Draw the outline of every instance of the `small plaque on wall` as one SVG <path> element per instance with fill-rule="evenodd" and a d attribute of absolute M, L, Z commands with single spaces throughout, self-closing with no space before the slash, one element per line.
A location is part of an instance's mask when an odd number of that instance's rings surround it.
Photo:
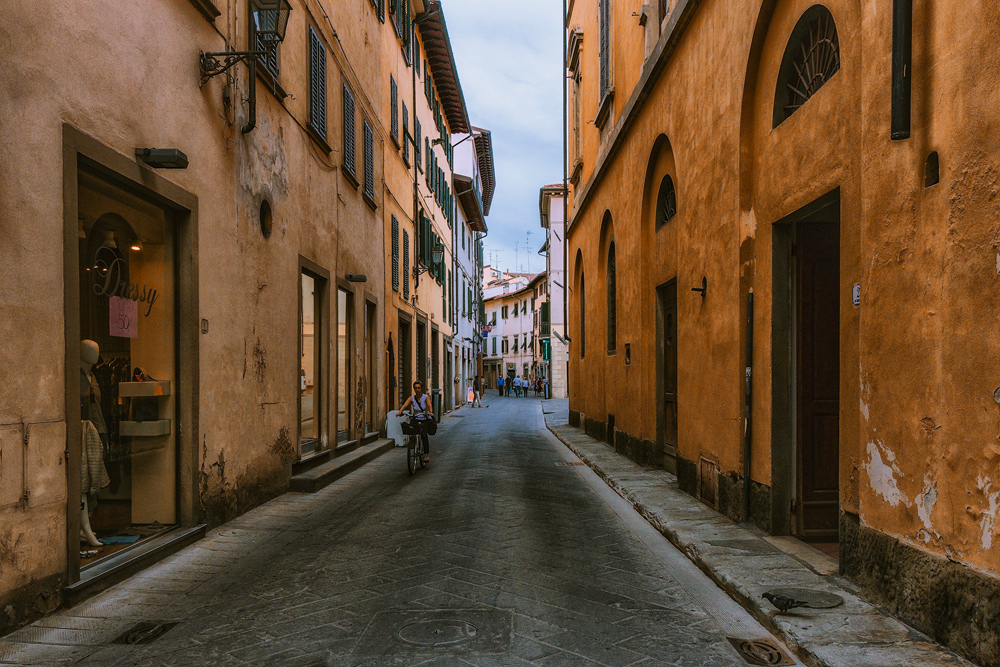
<path fill-rule="evenodd" d="M 852 303 L 855 307 L 860 306 L 861 300 L 861 288 L 860 284 L 855 284 L 852 289 Z"/>

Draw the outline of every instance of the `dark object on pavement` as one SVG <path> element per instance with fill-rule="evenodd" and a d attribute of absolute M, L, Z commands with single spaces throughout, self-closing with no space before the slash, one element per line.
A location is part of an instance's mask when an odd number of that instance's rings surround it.
<path fill-rule="evenodd" d="M 766 599 L 783 614 L 791 609 L 808 606 L 807 602 L 799 600 L 782 595 L 776 595 L 766 591 L 761 597 Z"/>

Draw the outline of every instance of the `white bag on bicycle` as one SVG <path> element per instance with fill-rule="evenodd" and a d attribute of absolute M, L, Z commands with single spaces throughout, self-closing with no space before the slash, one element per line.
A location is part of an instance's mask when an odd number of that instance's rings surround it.
<path fill-rule="evenodd" d="M 387 438 L 394 440 L 395 446 L 400 447 L 405 446 L 405 437 L 402 431 L 401 422 L 404 417 L 397 416 L 395 412 L 391 411 L 387 416 L 386 423 L 386 430 Z"/>

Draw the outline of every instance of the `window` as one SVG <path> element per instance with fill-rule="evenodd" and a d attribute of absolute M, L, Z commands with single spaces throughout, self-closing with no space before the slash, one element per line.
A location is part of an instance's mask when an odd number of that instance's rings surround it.
<path fill-rule="evenodd" d="M 509 351 L 509 343 L 507 338 L 505 337 L 502 342 L 502 353 L 506 355 Z"/>
<path fill-rule="evenodd" d="M 325 46 L 311 26 L 309 32 L 310 56 L 310 115 L 309 126 L 321 137 L 326 140 L 327 134 L 326 103 L 327 94 L 326 77 L 326 55 Z"/>
<path fill-rule="evenodd" d="M 659 187 L 656 207 L 655 218 L 656 229 L 659 229 L 661 226 L 675 217 L 677 212 L 677 207 L 676 194 L 673 180 L 669 174 L 664 176 Z"/>
<path fill-rule="evenodd" d="M 410 140 L 409 125 L 409 116 L 407 107 L 404 101 L 402 105 L 403 144 L 403 160 L 409 165 L 409 144 Z"/>
<path fill-rule="evenodd" d="M 410 244 L 409 239 L 409 235 L 407 230 L 403 230 L 403 296 L 404 300 L 409 300 L 410 294 L 410 282 L 409 278 L 410 268 L 410 263 L 409 248 Z"/>
<path fill-rule="evenodd" d="M 600 70 L 600 79 L 599 84 L 600 100 L 602 103 L 610 89 L 611 74 L 610 69 L 610 0 L 599 0 L 600 43 L 599 48 Z"/>
<path fill-rule="evenodd" d="M 519 350 L 519 340 L 515 335 L 513 342 L 513 352 L 518 352 Z"/>
<path fill-rule="evenodd" d="M 422 127 L 419 119 L 415 118 L 414 122 L 415 126 L 414 137 L 414 144 L 415 164 L 420 165 L 422 149 L 421 143 Z"/>
<path fill-rule="evenodd" d="M 617 304 L 616 281 L 616 250 L 614 241 L 612 241 L 609 247 L 607 263 L 607 348 L 609 353 L 616 352 L 617 324 L 617 317 L 616 308 Z"/>
<path fill-rule="evenodd" d="M 661 24 L 666 17 L 668 8 L 668 0 L 658 0 L 658 20 Z"/>
<path fill-rule="evenodd" d="M 390 74 L 391 121 L 390 119 L 390 127 L 391 137 L 398 142 L 399 136 L 399 132 L 398 85 L 394 77 Z"/>
<path fill-rule="evenodd" d="M 399 222 L 394 214 L 391 219 L 392 268 L 392 290 L 399 292 L 400 283 L 399 277 L 400 268 L 399 264 L 400 260 L 399 254 L 400 252 L 399 245 Z"/>
<path fill-rule="evenodd" d="M 773 115 L 773 127 L 777 127 L 795 112 L 839 71 L 840 64 L 839 39 L 835 22 L 829 11 L 821 5 L 814 5 L 802 15 L 792 32 L 785 50 L 778 76 Z"/>
<path fill-rule="evenodd" d="M 351 398 L 350 393 L 351 385 L 350 381 L 351 373 L 352 330 L 353 318 L 353 295 L 342 289 L 338 289 L 337 352 L 337 432 L 338 442 L 343 442 L 351 439 Z"/>
<path fill-rule="evenodd" d="M 579 339 L 580 357 L 582 360 L 585 356 L 586 328 L 585 320 L 586 310 L 585 287 L 585 275 L 581 272 L 580 283 L 579 306 L 579 330 L 578 335 Z"/>
<path fill-rule="evenodd" d="M 364 160 L 365 174 L 364 195 L 372 202 L 374 202 L 375 188 L 374 149 L 374 142 L 373 131 L 368 121 L 364 121 Z"/>
<path fill-rule="evenodd" d="M 492 354 L 495 355 L 497 354 L 497 337 L 494 336 L 492 339 Z"/>
<path fill-rule="evenodd" d="M 344 109 L 343 118 L 343 138 L 344 148 L 343 167 L 353 178 L 356 174 L 356 166 L 355 105 L 353 96 L 346 84 L 343 89 L 343 105 Z"/>

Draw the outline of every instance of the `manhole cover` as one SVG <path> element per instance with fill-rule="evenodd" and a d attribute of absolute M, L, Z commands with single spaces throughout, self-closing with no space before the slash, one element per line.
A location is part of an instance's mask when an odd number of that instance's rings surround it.
<path fill-rule="evenodd" d="M 776 666 L 792 665 L 796 663 L 770 638 L 745 639 L 726 637 L 743 659 L 750 665 L 767 666 Z"/>
<path fill-rule="evenodd" d="M 812 589 L 791 587 L 786 588 L 780 588 L 769 591 L 770 594 L 783 596 L 807 603 L 804 607 L 815 609 L 829 609 L 837 607 L 844 603 L 844 599 L 840 596 L 835 594 Z"/>
<path fill-rule="evenodd" d="M 432 647 L 459 644 L 473 639 L 477 634 L 478 630 L 475 625 L 461 620 L 453 619 L 435 619 L 411 623 L 402 627 L 397 634 L 398 638 L 403 642 L 414 645 Z"/>
<path fill-rule="evenodd" d="M 177 624 L 177 622 L 140 622 L 135 625 L 126 631 L 112 642 L 115 644 L 125 644 L 129 645 L 148 644 L 158 639 Z"/>

